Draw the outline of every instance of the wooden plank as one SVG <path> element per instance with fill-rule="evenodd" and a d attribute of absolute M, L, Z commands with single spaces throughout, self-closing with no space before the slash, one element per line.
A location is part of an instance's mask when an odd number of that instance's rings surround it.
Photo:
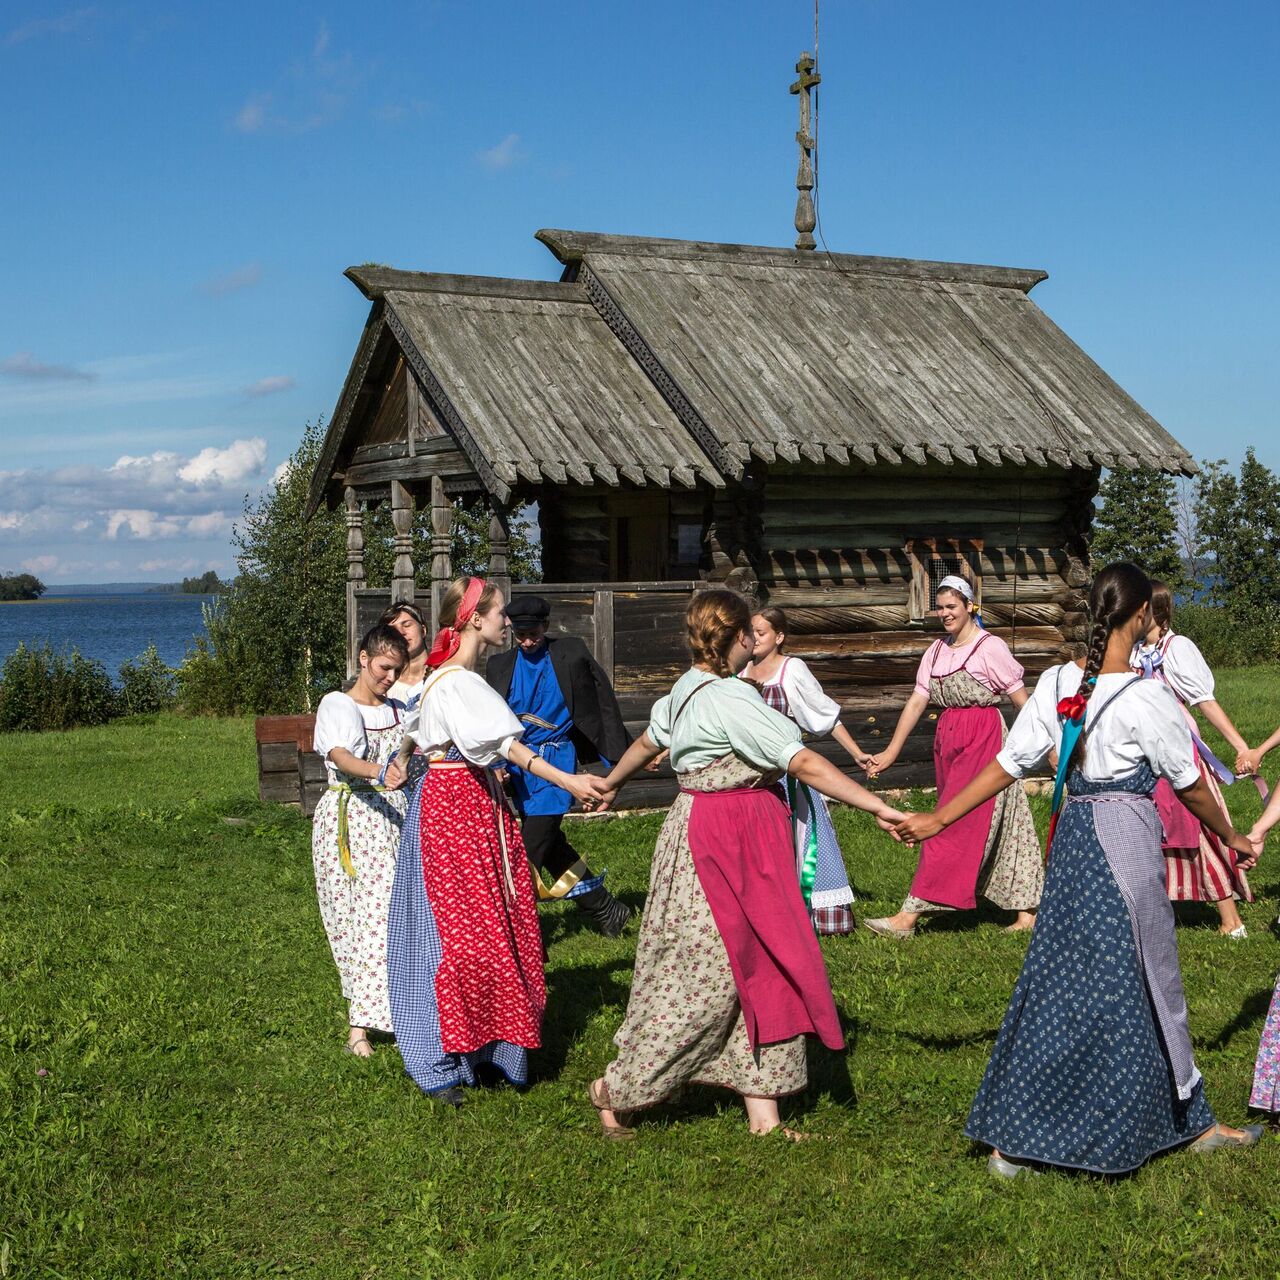
<path fill-rule="evenodd" d="M 296 715 L 260 716 L 255 719 L 255 740 L 259 743 L 276 743 L 291 742 L 303 749 L 309 750 L 315 722 L 314 714 Z"/>
<path fill-rule="evenodd" d="M 609 680 L 613 681 L 615 664 L 614 657 L 614 596 L 612 590 L 597 590 L 594 594 L 593 623 L 594 639 L 594 655 L 597 662 L 603 669 Z"/>
<path fill-rule="evenodd" d="M 285 772 L 261 774 L 259 780 L 259 797 L 263 803 L 279 803 L 293 805 L 300 805 L 298 776 L 296 768 Z"/>
<path fill-rule="evenodd" d="M 258 743 L 259 770 L 261 774 L 286 773 L 296 774 L 296 763 L 299 750 L 295 739 L 291 739 L 287 741 Z"/>

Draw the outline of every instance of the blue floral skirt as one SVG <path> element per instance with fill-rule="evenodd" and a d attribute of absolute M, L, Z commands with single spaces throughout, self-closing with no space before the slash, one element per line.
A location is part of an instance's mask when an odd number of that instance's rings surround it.
<path fill-rule="evenodd" d="M 1197 1074 L 1181 1099 L 1135 937 L 1134 918 L 1099 838 L 1093 803 L 1069 803 L 1063 808 L 1049 860 L 1042 903 L 1028 952 L 966 1126 L 966 1135 L 1011 1157 L 1106 1174 L 1130 1172 L 1160 1152 L 1192 1140 L 1215 1123 Z M 1110 831 L 1119 820 L 1132 847 L 1151 842 L 1146 828 L 1112 806 L 1106 820 Z M 1073 775 L 1073 792 L 1108 790 Z M 1165 987 L 1182 995 L 1177 973 L 1165 974 Z M 1176 967 L 1176 945 L 1170 936 L 1166 948 Z M 1158 869 L 1151 878 L 1155 893 L 1161 894 Z M 1163 916 L 1154 915 L 1156 929 L 1164 929 Z M 1153 857 L 1159 855 L 1157 822 Z"/>

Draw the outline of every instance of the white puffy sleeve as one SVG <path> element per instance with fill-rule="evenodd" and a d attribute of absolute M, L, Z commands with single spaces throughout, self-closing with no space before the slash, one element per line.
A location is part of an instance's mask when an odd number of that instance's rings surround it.
<path fill-rule="evenodd" d="M 336 691 L 324 696 L 318 707 L 313 735 L 313 750 L 325 760 L 333 748 L 344 748 L 358 758 L 364 759 L 368 749 L 364 722 L 358 706 L 347 694 Z"/>
<path fill-rule="evenodd" d="M 1214 698 L 1215 682 L 1212 672 L 1195 643 L 1183 635 L 1175 635 L 1167 646 L 1163 663 L 1163 671 L 1169 685 L 1183 701 L 1192 706 Z"/>
<path fill-rule="evenodd" d="M 431 736 L 440 740 L 424 745 L 429 749 L 451 743 L 467 761 L 480 767 L 486 767 L 506 758 L 511 747 L 522 735 L 524 728 L 503 698 L 476 673 L 462 670 L 457 676 L 445 675 L 436 682 L 419 705 L 424 708 L 422 723 L 431 727 Z"/>
<path fill-rule="evenodd" d="M 1060 667 L 1052 667 L 1042 674 L 1032 694 L 1020 710 L 996 759 L 1003 770 L 1015 778 L 1020 778 L 1038 766 L 1060 740 L 1057 710 L 1059 675 Z"/>
<path fill-rule="evenodd" d="M 1195 749 L 1187 722 L 1175 697 L 1157 681 L 1145 681 L 1139 688 L 1143 701 L 1142 714 L 1134 716 L 1131 727 L 1135 740 L 1156 774 L 1168 780 L 1175 790 L 1181 790 L 1194 784 L 1200 775 Z"/>
<path fill-rule="evenodd" d="M 830 733 L 839 721 L 841 707 L 824 692 L 820 683 L 800 658 L 787 659 L 782 676 L 782 682 L 792 717 L 803 731 L 819 736 L 824 736 Z"/>

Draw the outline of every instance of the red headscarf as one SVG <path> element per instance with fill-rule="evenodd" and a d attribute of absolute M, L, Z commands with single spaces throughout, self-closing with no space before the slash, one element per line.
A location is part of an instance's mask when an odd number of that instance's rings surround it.
<path fill-rule="evenodd" d="M 437 633 L 427 659 L 427 666 L 435 669 L 455 656 L 460 646 L 462 629 L 471 619 L 475 613 L 481 596 L 487 584 L 484 579 L 473 577 L 468 582 L 453 625 L 442 627 Z"/>

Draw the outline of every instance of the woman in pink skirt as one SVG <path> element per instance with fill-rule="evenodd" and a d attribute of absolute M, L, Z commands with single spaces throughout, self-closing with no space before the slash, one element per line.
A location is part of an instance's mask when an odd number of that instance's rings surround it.
<path fill-rule="evenodd" d="M 891 767 L 929 704 L 942 707 L 933 743 L 939 806 L 961 791 L 1000 751 L 1007 730 L 997 705 L 1005 695 L 1019 709 L 1028 698 L 1023 669 L 1002 639 L 986 632 L 977 616 L 972 587 L 963 577 L 948 575 L 937 590 L 937 614 L 947 635 L 929 647 L 919 666 L 915 688 L 901 714 L 892 741 L 866 765 L 872 777 Z M 922 844 L 917 871 L 901 910 L 892 917 L 865 919 L 863 923 L 874 932 L 896 938 L 911 937 L 922 915 L 975 908 L 978 893 L 999 907 L 1016 912 L 1011 932 L 1032 928 L 1043 884 L 1043 860 L 1024 789 L 1016 785 L 981 805 Z"/>
<path fill-rule="evenodd" d="M 1278 979 L 1264 1027 L 1257 1056 L 1249 1106 L 1272 1113 L 1280 1113 L 1280 979 Z M 1260 855 L 1266 834 L 1280 821 L 1280 782 L 1271 795 L 1262 815 L 1248 834 L 1256 855 Z"/>
<path fill-rule="evenodd" d="M 1219 783 L 1235 782 L 1235 775 L 1201 742 L 1192 708 L 1200 712 L 1229 742 L 1238 756 L 1248 751 L 1247 744 L 1214 697 L 1214 676 L 1194 642 L 1172 630 L 1173 595 L 1165 583 L 1154 581 L 1151 608 L 1153 623 L 1142 644 L 1135 646 L 1131 662 L 1134 671 L 1163 682 L 1177 697 L 1196 748 L 1200 771 L 1222 812 L 1227 812 Z M 1244 939 L 1247 935 L 1236 905 L 1237 900 L 1253 901 L 1253 894 L 1233 852 L 1179 801 L 1168 783 L 1158 784 L 1155 799 L 1163 825 L 1167 890 L 1171 901 L 1212 902 L 1220 917 L 1220 932 L 1231 939 Z"/>

